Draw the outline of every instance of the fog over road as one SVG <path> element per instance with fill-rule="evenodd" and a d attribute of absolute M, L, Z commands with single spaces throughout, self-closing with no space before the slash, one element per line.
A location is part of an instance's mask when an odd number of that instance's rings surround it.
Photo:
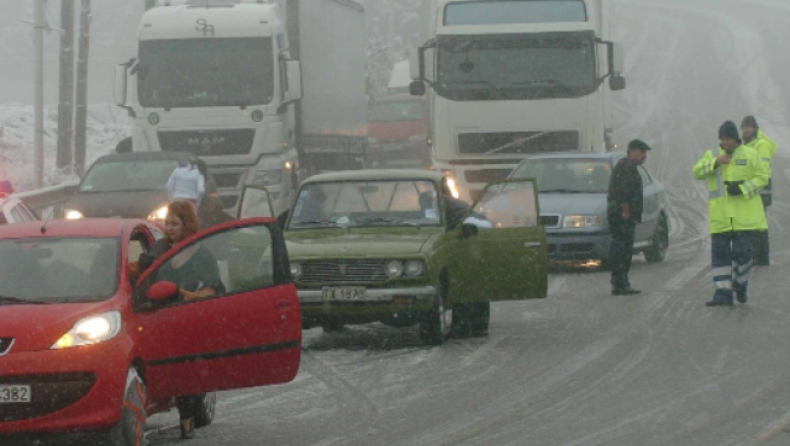
<path fill-rule="evenodd" d="M 544 301 L 494 304 L 489 338 L 451 341 L 439 348 L 423 347 L 413 330 L 396 330 L 377 325 L 347 328 L 343 333 L 326 335 L 319 329 L 306 332 L 301 373 L 291 385 L 221 393 L 215 422 L 188 445 L 291 445 L 295 446 L 374 445 L 505 445 L 556 446 L 622 445 L 658 446 L 671 445 L 790 445 L 790 322 L 790 239 L 790 145 L 790 84 L 790 61 L 785 42 L 790 42 L 790 8 L 783 1 L 693 0 L 618 0 L 613 3 L 614 38 L 626 47 L 628 89 L 616 95 L 617 140 L 623 145 L 636 136 L 654 146 L 647 166 L 667 186 L 671 209 L 671 246 L 666 263 L 651 266 L 638 257 L 630 280 L 644 293 L 637 297 L 612 297 L 606 272 L 554 271 L 550 278 L 550 296 Z M 773 266 L 758 268 L 751 282 L 749 303 L 731 308 L 705 308 L 713 292 L 705 185 L 692 179 L 691 166 L 708 149 L 717 146 L 717 129 L 726 118 L 739 122 L 745 114 L 755 114 L 765 130 L 780 143 L 774 178 L 775 202 L 770 212 Z M 152 445 L 186 444 L 179 441 L 174 412 L 151 418 L 149 440 Z"/>

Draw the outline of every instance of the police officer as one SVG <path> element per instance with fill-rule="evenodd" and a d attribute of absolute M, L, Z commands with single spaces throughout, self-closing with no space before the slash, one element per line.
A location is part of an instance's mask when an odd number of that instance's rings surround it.
<path fill-rule="evenodd" d="M 777 150 L 777 144 L 760 129 L 754 116 L 747 116 L 742 120 L 741 128 L 743 136 L 744 144 L 756 150 L 763 161 L 769 165 L 769 181 L 767 186 L 761 190 L 760 195 L 766 212 L 772 201 L 772 174 L 771 167 L 773 158 Z M 768 231 L 756 231 L 754 238 L 754 265 L 769 265 L 770 261 L 769 240 Z"/>
<path fill-rule="evenodd" d="M 650 147 L 641 140 L 635 139 L 628 144 L 627 157 L 618 162 L 613 171 L 610 181 L 607 202 L 607 216 L 612 238 L 609 259 L 612 271 L 611 280 L 613 295 L 635 295 L 641 292 L 632 288 L 628 276 L 631 266 L 636 225 L 641 222 L 643 206 L 643 184 L 637 167 L 645 162 Z"/>
<path fill-rule="evenodd" d="M 743 304 L 747 301 L 747 289 L 752 260 L 753 234 L 757 231 L 767 231 L 765 212 L 759 194 L 761 189 L 768 184 L 769 176 L 768 166 L 753 148 L 743 145 L 738 133 L 738 127 L 731 121 L 727 121 L 719 129 L 720 147 L 709 151 L 692 167 L 695 179 L 706 180 L 709 194 L 709 216 L 712 241 L 712 256 L 713 278 L 716 290 L 712 300 L 706 303 L 707 306 L 733 306 L 733 297 Z"/>

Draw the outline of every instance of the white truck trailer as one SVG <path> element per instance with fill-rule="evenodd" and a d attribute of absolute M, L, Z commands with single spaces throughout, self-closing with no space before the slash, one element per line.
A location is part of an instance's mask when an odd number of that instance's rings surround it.
<path fill-rule="evenodd" d="M 446 172 L 456 195 L 468 200 L 474 200 L 486 183 L 505 178 L 515 165 L 531 154 L 558 151 L 606 151 L 612 147 L 610 134 L 613 127 L 611 91 L 624 89 L 622 48 L 609 40 L 609 15 L 603 0 L 426 0 L 423 15 L 423 32 L 427 42 L 410 55 L 413 82 L 410 89 L 413 95 L 425 95 L 427 83 L 430 87 L 430 139 L 435 167 Z"/>
<path fill-rule="evenodd" d="M 116 74 L 116 103 L 127 109 L 133 120 L 132 151 L 188 151 L 207 161 L 217 183 L 221 199 L 226 210 L 235 213 L 244 185 L 264 186 L 268 189 L 277 214 L 291 206 L 302 173 L 313 171 L 361 168 L 367 139 L 363 7 L 353 0 L 159 0 L 141 17 L 138 57 L 118 67 Z"/>

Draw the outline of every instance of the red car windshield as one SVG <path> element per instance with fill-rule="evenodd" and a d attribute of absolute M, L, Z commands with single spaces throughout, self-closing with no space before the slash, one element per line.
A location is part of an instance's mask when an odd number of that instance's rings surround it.
<path fill-rule="evenodd" d="M 104 300 L 114 295 L 118 287 L 119 267 L 119 241 L 114 238 L 62 238 L 58 239 L 24 239 L 0 241 L 0 267 L 3 277 L 0 281 L 0 306 L 4 303 L 30 303 L 34 304 L 51 303 L 91 302 Z"/>

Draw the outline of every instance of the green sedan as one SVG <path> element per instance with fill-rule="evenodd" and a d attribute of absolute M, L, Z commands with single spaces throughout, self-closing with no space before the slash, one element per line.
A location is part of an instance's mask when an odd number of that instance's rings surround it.
<path fill-rule="evenodd" d="M 452 332 L 459 336 L 482 336 L 488 332 L 491 301 L 545 298 L 547 290 L 547 256 L 545 234 L 540 224 L 537 194 L 532 180 L 514 180 L 489 185 L 472 207 L 460 214 L 442 173 L 428 170 L 365 170 L 316 175 L 303 183 L 285 226 L 285 236 L 291 264 L 291 273 L 298 289 L 305 329 L 319 326 L 328 332 L 341 330 L 344 325 L 378 322 L 397 327 L 419 325 L 420 336 L 428 344 L 439 345 Z"/>

